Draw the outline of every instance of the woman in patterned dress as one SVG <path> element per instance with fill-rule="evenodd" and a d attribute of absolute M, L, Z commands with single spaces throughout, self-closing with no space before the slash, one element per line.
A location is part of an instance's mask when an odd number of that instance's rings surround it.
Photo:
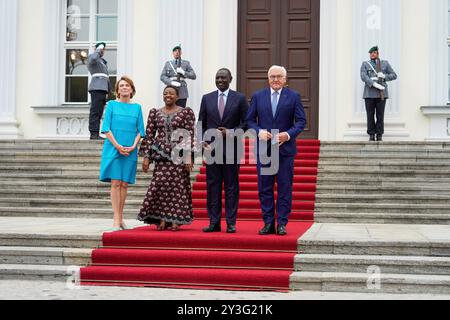
<path fill-rule="evenodd" d="M 149 115 L 145 138 L 141 144 L 139 155 L 144 157 L 143 166 L 143 171 L 147 173 L 152 162 L 155 166 L 152 179 L 137 220 L 156 225 L 158 231 L 167 230 L 170 226 L 173 231 L 179 231 L 180 225 L 188 225 L 193 222 L 192 195 L 191 191 L 190 174 L 193 168 L 193 150 L 195 123 L 195 114 L 191 108 L 182 108 L 176 105 L 179 96 L 178 89 L 172 86 L 167 86 L 164 91 L 163 96 L 166 107 L 151 110 Z M 180 133 L 183 135 L 179 139 L 174 136 Z"/>

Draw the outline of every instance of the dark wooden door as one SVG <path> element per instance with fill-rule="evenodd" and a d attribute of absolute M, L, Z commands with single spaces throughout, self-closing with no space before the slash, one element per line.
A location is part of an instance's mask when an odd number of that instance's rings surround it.
<path fill-rule="evenodd" d="M 319 75 L 320 0 L 239 0 L 238 79 L 238 90 L 246 94 L 249 99 L 255 91 L 262 89 L 268 85 L 267 72 L 271 65 L 280 65 L 286 67 L 288 74 L 288 86 L 301 93 L 308 122 L 305 132 L 301 135 L 301 139 L 314 139 L 318 138 Z"/>

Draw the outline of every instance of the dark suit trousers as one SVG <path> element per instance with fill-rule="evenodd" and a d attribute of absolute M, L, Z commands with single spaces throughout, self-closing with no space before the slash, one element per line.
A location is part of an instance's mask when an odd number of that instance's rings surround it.
<path fill-rule="evenodd" d="M 100 131 L 100 122 L 103 115 L 104 109 L 107 101 L 107 92 L 103 91 L 90 91 L 91 99 L 91 104 L 89 120 L 89 131 L 93 134 L 98 134 Z"/>
<path fill-rule="evenodd" d="M 220 224 L 222 213 L 222 186 L 224 183 L 225 191 L 225 204 L 226 220 L 228 225 L 236 225 L 239 197 L 239 175 L 240 165 L 236 164 L 213 164 L 211 165 L 207 165 L 206 169 L 207 175 L 207 203 L 208 213 L 211 224 L 216 225 Z"/>
<path fill-rule="evenodd" d="M 365 99 L 367 116 L 367 125 L 368 129 L 367 133 L 370 135 L 384 135 L 384 118 L 386 103 L 386 99 L 382 101 L 379 97 L 375 99 Z M 374 120 L 376 115 L 376 121 Z"/>
<path fill-rule="evenodd" d="M 278 174 L 270 176 L 265 175 L 261 175 L 261 170 L 262 166 L 258 162 L 258 183 L 259 195 L 263 216 L 264 223 L 274 225 L 275 223 L 275 201 L 274 190 L 275 182 L 277 182 L 278 197 L 276 207 L 278 225 L 287 226 L 292 207 L 293 178 L 294 176 L 294 161 L 295 157 L 286 157 L 280 156 L 280 162 Z"/>

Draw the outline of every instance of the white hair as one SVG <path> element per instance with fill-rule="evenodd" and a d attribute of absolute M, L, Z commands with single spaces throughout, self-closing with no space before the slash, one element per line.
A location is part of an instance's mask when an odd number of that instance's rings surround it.
<path fill-rule="evenodd" d="M 276 65 L 274 65 L 269 69 L 268 74 L 269 78 L 271 73 L 271 72 L 275 70 L 280 70 L 282 72 L 284 77 L 287 77 L 287 71 L 285 67 Z"/>

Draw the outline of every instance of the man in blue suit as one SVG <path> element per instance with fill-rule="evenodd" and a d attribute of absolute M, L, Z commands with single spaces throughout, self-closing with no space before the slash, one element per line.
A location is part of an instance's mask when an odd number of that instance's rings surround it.
<path fill-rule="evenodd" d="M 286 87 L 287 77 L 287 72 L 284 67 L 272 66 L 268 73 L 270 87 L 255 93 L 252 99 L 247 118 L 249 128 L 255 130 L 258 137 L 258 184 L 260 201 L 265 225 L 259 233 L 261 235 L 276 234 L 283 236 L 287 234 L 286 228 L 292 208 L 292 201 L 294 166 L 294 160 L 297 153 L 297 138 L 306 127 L 306 118 L 300 94 Z M 262 170 L 266 166 L 261 162 L 262 150 L 271 150 L 271 144 L 279 145 L 278 172 L 272 175 L 268 175 Z M 275 204 L 274 189 L 275 181 L 277 181 L 278 189 L 278 199 L 276 207 L 278 225 L 275 229 Z M 274 156 L 269 154 L 273 161 Z"/>
<path fill-rule="evenodd" d="M 225 68 L 219 70 L 216 75 L 216 85 L 218 90 L 204 96 L 202 100 L 199 117 L 201 125 L 203 144 L 208 151 L 213 141 L 214 145 L 212 156 L 217 160 L 213 163 L 207 163 L 207 208 L 210 221 L 210 226 L 204 229 L 205 233 L 221 232 L 222 200 L 222 184 L 225 188 L 225 207 L 227 227 L 227 233 L 236 233 L 236 226 L 239 197 L 239 185 L 240 155 L 243 151 L 242 139 L 237 138 L 236 130 L 241 129 L 242 135 L 246 129 L 246 123 L 245 119 L 248 111 L 248 104 L 245 95 L 230 89 L 232 78 L 231 72 Z M 211 129 L 214 137 L 204 134 Z M 226 150 L 231 145 L 234 150 Z"/>

